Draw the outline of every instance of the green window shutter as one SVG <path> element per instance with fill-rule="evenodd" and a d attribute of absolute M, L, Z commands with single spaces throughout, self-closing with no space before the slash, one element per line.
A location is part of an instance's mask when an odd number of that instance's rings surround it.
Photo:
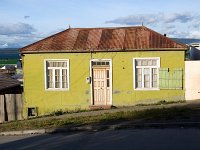
<path fill-rule="evenodd" d="M 176 68 L 172 71 L 168 71 L 170 70 L 167 68 L 160 68 L 159 71 L 159 88 L 162 89 L 183 89 L 183 69 L 181 68 Z"/>

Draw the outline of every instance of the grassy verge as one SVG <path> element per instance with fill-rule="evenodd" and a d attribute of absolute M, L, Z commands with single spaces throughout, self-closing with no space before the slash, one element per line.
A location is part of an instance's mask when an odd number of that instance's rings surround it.
<path fill-rule="evenodd" d="M 117 121 L 138 120 L 138 119 L 142 121 L 157 120 L 164 120 L 166 121 L 176 119 L 188 119 L 190 118 L 192 114 L 200 113 L 200 110 L 196 109 L 184 108 L 163 108 L 161 109 L 153 109 L 138 111 L 130 111 L 124 112 L 122 111 L 114 113 L 107 113 L 96 116 L 92 116 L 82 117 L 83 116 L 75 117 L 61 117 L 63 118 L 54 117 L 38 118 L 20 121 L 8 122 L 9 123 L 0 124 L 0 132 L 5 131 L 10 131 L 23 130 L 32 129 L 51 128 L 66 127 L 75 126 L 95 124 L 99 124 L 107 122 Z"/>
<path fill-rule="evenodd" d="M 0 59 L 0 66 L 1 66 L 9 64 L 16 64 L 18 60 L 19 59 Z"/>

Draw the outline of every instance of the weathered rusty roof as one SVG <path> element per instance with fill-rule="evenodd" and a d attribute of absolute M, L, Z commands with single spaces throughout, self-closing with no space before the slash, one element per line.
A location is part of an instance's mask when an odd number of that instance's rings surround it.
<path fill-rule="evenodd" d="M 172 40 L 146 27 L 142 26 L 138 26 L 136 27 L 129 27 L 107 28 L 70 28 L 61 32 L 51 36 L 32 44 L 25 47 L 21 48 L 21 53 L 28 53 L 49 52 L 79 52 L 102 51 L 119 51 L 142 50 L 186 50 L 187 46 Z"/>
<path fill-rule="evenodd" d="M 20 86 L 20 82 L 18 80 L 6 77 L 0 75 L 0 91 L 6 89 L 8 89 L 14 87 Z"/>

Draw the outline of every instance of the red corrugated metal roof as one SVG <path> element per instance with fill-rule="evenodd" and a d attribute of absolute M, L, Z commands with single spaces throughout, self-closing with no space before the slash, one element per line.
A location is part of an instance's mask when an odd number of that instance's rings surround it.
<path fill-rule="evenodd" d="M 108 28 L 71 28 L 51 36 L 32 44 L 25 47 L 21 48 L 21 53 L 27 53 L 50 52 L 80 52 L 101 51 L 118 51 L 141 50 L 167 50 L 171 49 L 182 50 L 188 49 L 186 45 L 176 42 L 148 28 L 143 26 L 139 26 L 137 27 L 130 27 Z"/>

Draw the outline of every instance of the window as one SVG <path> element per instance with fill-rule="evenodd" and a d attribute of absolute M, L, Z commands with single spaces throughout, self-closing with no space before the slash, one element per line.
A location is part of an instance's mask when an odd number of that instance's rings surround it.
<path fill-rule="evenodd" d="M 46 89 L 56 89 L 65 90 L 69 89 L 69 60 L 46 60 Z"/>
<path fill-rule="evenodd" d="M 160 59 L 158 58 L 135 58 L 133 59 L 134 67 L 134 72 L 135 70 L 134 79 L 134 88 L 137 89 L 158 89 L 158 75 L 160 64 Z"/>

